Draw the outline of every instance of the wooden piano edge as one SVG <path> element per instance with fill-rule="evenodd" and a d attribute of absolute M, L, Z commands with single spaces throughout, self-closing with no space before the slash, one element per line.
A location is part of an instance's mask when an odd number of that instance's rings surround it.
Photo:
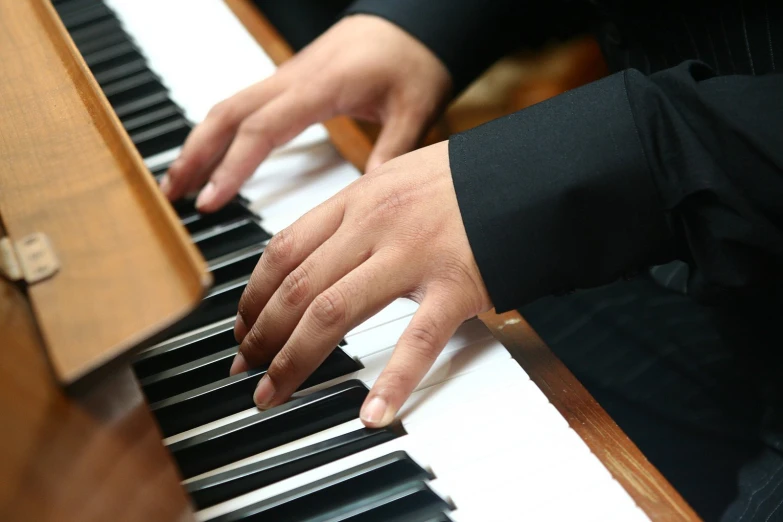
<path fill-rule="evenodd" d="M 518 312 L 513 311 L 498 315 L 490 312 L 481 316 L 482 320 L 525 370 L 531 378 L 605 466 L 645 513 L 654 521 L 684 520 L 691 521 L 701 520 L 689 505 L 635 445 L 578 380 L 554 354 Z"/>
<path fill-rule="evenodd" d="M 516 311 L 500 315 L 490 313 L 482 315 L 481 319 L 504 345 L 593 452 L 645 513 L 654 521 L 683 520 L 701 520 L 682 497 L 650 462 Z M 294 54 L 292 49 L 273 26 L 250 0 L 223 0 L 276 65 L 280 65 Z M 341 155 L 363 173 L 373 143 L 356 122 L 346 117 L 337 117 L 325 123 L 332 142 Z"/>

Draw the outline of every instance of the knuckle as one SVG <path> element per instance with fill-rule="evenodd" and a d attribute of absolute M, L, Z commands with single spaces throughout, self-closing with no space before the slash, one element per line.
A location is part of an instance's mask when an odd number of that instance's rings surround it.
<path fill-rule="evenodd" d="M 238 133 L 245 136 L 251 137 L 257 146 L 263 147 L 271 149 L 276 145 L 272 135 L 270 135 L 268 123 L 266 119 L 254 116 L 245 119 L 238 127 Z"/>
<path fill-rule="evenodd" d="M 409 369 L 404 366 L 393 368 L 387 368 L 381 380 L 379 378 L 379 395 L 388 396 L 393 396 L 400 390 L 404 390 L 409 388 L 409 383 L 411 379 Z"/>
<path fill-rule="evenodd" d="M 412 325 L 406 333 L 408 344 L 416 353 L 427 356 L 434 350 L 437 344 L 438 338 L 436 326 L 432 321 L 425 321 L 425 324 Z"/>
<path fill-rule="evenodd" d="M 234 118 L 234 111 L 233 106 L 229 99 L 220 102 L 213 106 L 209 111 L 207 115 L 207 118 L 214 121 L 220 125 L 230 123 Z"/>
<path fill-rule="evenodd" d="M 291 379 L 291 376 L 296 376 L 301 366 L 300 362 L 296 356 L 289 350 L 285 350 L 278 353 L 271 363 L 267 372 L 268 376 L 275 382 Z"/>
<path fill-rule="evenodd" d="M 384 223 L 398 215 L 404 209 L 407 199 L 399 189 L 390 187 L 381 191 L 377 198 L 374 210 L 372 215 L 382 223 Z"/>
<path fill-rule="evenodd" d="M 294 251 L 295 245 L 294 235 L 290 229 L 284 229 L 275 235 L 264 250 L 262 257 L 268 266 L 273 267 L 277 267 L 285 265 L 287 261 L 292 255 Z"/>
<path fill-rule="evenodd" d="M 347 315 L 347 304 L 341 293 L 332 287 L 317 296 L 312 305 L 312 313 L 315 320 L 321 325 L 327 327 L 341 325 L 345 322 Z"/>
<path fill-rule="evenodd" d="M 238 306 L 237 313 L 240 319 L 246 328 L 250 327 L 252 324 L 252 319 L 251 312 L 249 308 L 248 303 L 252 298 L 250 297 L 249 292 L 250 287 L 248 286 L 243 293 Z M 250 333 L 248 330 L 248 335 Z"/>
<path fill-rule="evenodd" d="M 250 329 L 245 338 L 240 346 L 239 350 L 246 359 L 250 362 L 258 362 L 261 357 L 264 336 L 257 326 L 255 326 Z"/>
<path fill-rule="evenodd" d="M 311 287 L 310 278 L 306 267 L 303 265 L 294 270 L 285 278 L 281 287 L 283 301 L 288 305 L 294 307 L 300 304 L 308 296 Z"/>

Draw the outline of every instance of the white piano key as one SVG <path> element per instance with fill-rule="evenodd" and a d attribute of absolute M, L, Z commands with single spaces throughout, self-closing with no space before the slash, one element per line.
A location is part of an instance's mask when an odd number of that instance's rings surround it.
<path fill-rule="evenodd" d="M 263 162 L 250 180 L 243 186 L 241 194 L 251 202 L 250 207 L 256 212 L 263 216 L 264 227 L 272 233 L 276 233 L 294 223 L 298 218 L 328 199 L 360 177 L 357 170 L 341 158 L 330 143 L 322 143 L 308 148 L 296 153 L 273 155 Z"/>
<path fill-rule="evenodd" d="M 364 364 L 365 359 L 383 350 L 394 347 L 410 322 L 412 316 L 407 316 L 346 338 L 347 345 L 342 348 L 347 354 L 358 359 Z M 472 344 L 478 341 L 492 338 L 491 333 L 479 319 L 474 319 L 463 323 L 445 345 L 444 350 L 446 352 Z"/>
<path fill-rule="evenodd" d="M 469 372 L 496 361 L 509 360 L 510 356 L 503 346 L 493 339 L 480 341 L 470 346 L 459 349 L 457 344 L 453 349 L 443 352 L 416 389 L 421 389 Z M 369 356 L 362 362 L 366 365 L 363 369 L 309 388 L 296 393 L 294 396 L 302 396 L 334 385 L 352 379 L 359 379 L 369 387 L 373 385 L 392 355 L 393 347 Z M 252 415 L 257 411 L 254 407 L 169 437 L 163 440 L 166 445 L 200 434 L 204 432 L 242 419 Z"/>
<path fill-rule="evenodd" d="M 198 512 L 197 520 L 206 520 L 276 495 L 296 487 L 333 474 L 394 451 L 404 450 L 423 467 L 428 468 L 433 454 L 444 469 L 447 460 L 453 475 L 459 468 L 461 476 L 473 473 L 475 455 L 490 453 L 497 465 L 505 458 L 504 451 L 515 444 L 514 432 L 509 430 L 496 430 L 492 433 L 486 433 L 485 444 L 466 444 L 476 439 L 478 433 L 486 432 L 484 423 L 480 420 L 500 416 L 504 405 L 489 400 L 478 416 L 478 422 L 471 422 L 471 418 L 458 408 L 451 409 L 451 424 L 453 431 L 447 436 L 433 428 L 419 429 L 420 424 L 426 424 L 426 414 L 418 424 L 411 424 L 408 435 L 328 464 Z M 475 389 L 477 374 L 463 379 L 455 378 L 437 386 L 445 388 L 467 387 Z M 518 401 L 524 401 L 524 393 L 515 393 L 512 397 Z M 513 388 L 513 384 L 506 382 L 508 389 L 523 390 L 520 386 Z M 425 402 L 423 408 L 429 407 L 435 412 L 435 407 Z M 440 411 L 439 422 L 443 422 L 445 413 Z M 441 477 L 437 469 L 433 469 L 440 481 Z M 441 452 L 433 451 L 436 447 L 444 448 Z M 453 480 L 459 480 L 455 475 Z"/>
<path fill-rule="evenodd" d="M 526 387 L 526 376 L 520 367 L 512 360 L 503 360 L 486 367 L 492 376 L 490 380 L 481 372 L 475 372 L 456 378 L 446 386 L 435 386 L 414 392 L 405 407 L 399 413 L 398 418 L 408 431 L 420 432 L 426 429 L 424 425 L 440 422 L 444 416 L 454 418 L 454 410 L 469 411 L 473 408 L 479 410 L 482 401 L 492 402 L 494 395 L 503 393 L 505 389 L 513 385 Z M 202 474 L 187 480 L 188 482 L 269 458 L 327 440 L 365 427 L 359 418 L 311 435 Z M 416 407 L 423 395 L 427 396 L 426 407 Z M 537 396 L 525 402 L 531 406 L 541 402 Z M 444 424 L 437 424 L 436 428 L 441 431 L 448 422 L 447 418 Z"/>
<path fill-rule="evenodd" d="M 409 323 L 412 316 L 407 316 L 389 322 L 355 335 L 345 337 L 347 344 L 343 348 L 346 353 L 351 356 L 357 358 L 361 361 L 366 357 L 384 350 L 394 347 L 399 338 Z"/>
<path fill-rule="evenodd" d="M 144 160 L 145 164 L 149 170 L 154 170 L 163 165 L 169 164 L 175 160 L 179 155 L 181 151 L 181 147 L 177 147 L 145 158 Z"/>
<path fill-rule="evenodd" d="M 420 459 L 431 460 L 442 469 L 432 486 L 455 498 L 459 509 L 451 515 L 454 520 L 518 520 L 520 512 L 549 520 L 552 513 L 583 519 L 630 521 L 647 519 L 626 493 L 582 443 L 573 442 L 574 433 L 522 370 L 510 370 L 515 363 L 495 350 L 453 348 L 465 341 L 456 341 L 446 349 L 412 401 L 408 401 L 399 415 L 415 436 L 402 437 Z M 202 120 L 213 105 L 249 85 L 272 74 L 275 67 L 222 1 L 162 0 L 106 0 L 118 14 L 172 94 L 194 123 Z M 265 227 L 274 234 L 358 178 L 360 173 L 337 156 L 322 125 L 313 125 L 287 145 L 275 151 L 241 191 L 251 202 L 251 207 L 262 214 Z M 417 304 L 400 299 L 347 335 L 349 347 L 357 336 L 413 314 Z M 451 453 L 470 437 L 474 455 L 490 455 L 474 466 L 457 466 Z M 576 498 L 589 505 L 588 518 L 562 508 L 547 511 L 547 503 L 565 504 Z M 364 377 L 379 373 L 380 352 L 368 349 L 369 368 Z M 176 149 L 147 159 L 151 168 L 176 157 Z M 372 345 L 392 347 L 397 338 L 382 340 L 376 335 Z M 464 427 L 455 440 L 447 437 L 449 425 Z M 254 413 L 254 408 L 218 422 L 225 423 Z M 491 475 L 481 483 L 472 478 L 481 470 Z M 584 484 L 592 484 L 590 498 L 583 498 Z M 367 455 L 348 457 L 359 464 Z M 505 453 L 493 451 L 508 442 Z M 204 37 L 204 29 L 209 27 L 209 38 Z M 203 432 L 204 426 L 189 433 Z M 361 350 L 361 342 L 351 349 Z M 392 349 L 385 350 L 387 361 Z M 567 475 L 573 479 L 556 480 Z M 599 513 L 594 505 L 605 509 Z"/>

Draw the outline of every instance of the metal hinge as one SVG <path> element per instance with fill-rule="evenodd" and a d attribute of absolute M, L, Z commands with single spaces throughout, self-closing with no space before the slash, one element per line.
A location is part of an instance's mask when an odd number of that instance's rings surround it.
<path fill-rule="evenodd" d="M 33 233 L 15 242 L 7 237 L 0 238 L 0 274 L 14 282 L 23 281 L 29 284 L 33 284 L 53 276 L 59 270 L 60 264 L 47 236 L 42 233 Z"/>

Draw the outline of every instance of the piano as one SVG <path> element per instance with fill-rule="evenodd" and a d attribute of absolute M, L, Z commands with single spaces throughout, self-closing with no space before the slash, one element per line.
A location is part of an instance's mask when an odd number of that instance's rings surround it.
<path fill-rule="evenodd" d="M 368 431 L 358 419 L 359 407 L 417 306 L 400 299 L 349 333 L 288 403 L 264 412 L 253 407 L 252 392 L 265 368 L 227 376 L 237 346 L 232 331 L 238 299 L 269 238 L 358 177 L 363 154 L 346 120 L 313 126 L 269 157 L 230 205 L 212 215 L 198 214 L 189 198 L 169 206 L 155 188 L 192 127 L 216 102 L 274 72 L 285 42 L 267 52 L 257 43 L 275 34 L 249 2 L 207 0 L 20 0 L 0 5 L 0 60 L 9 65 L 0 84 L 4 118 L 0 128 L 0 234 L 6 279 L 0 289 L 0 413 L 5 421 L 0 442 L 0 516 L 3 520 L 422 521 L 582 520 L 587 521 L 698 520 L 694 513 L 516 316 L 488 317 L 463 323 L 391 427 Z M 513 330 L 525 334 L 527 347 L 513 357 L 503 343 L 514 345 Z M 568 404 L 580 411 L 566 418 Z"/>

